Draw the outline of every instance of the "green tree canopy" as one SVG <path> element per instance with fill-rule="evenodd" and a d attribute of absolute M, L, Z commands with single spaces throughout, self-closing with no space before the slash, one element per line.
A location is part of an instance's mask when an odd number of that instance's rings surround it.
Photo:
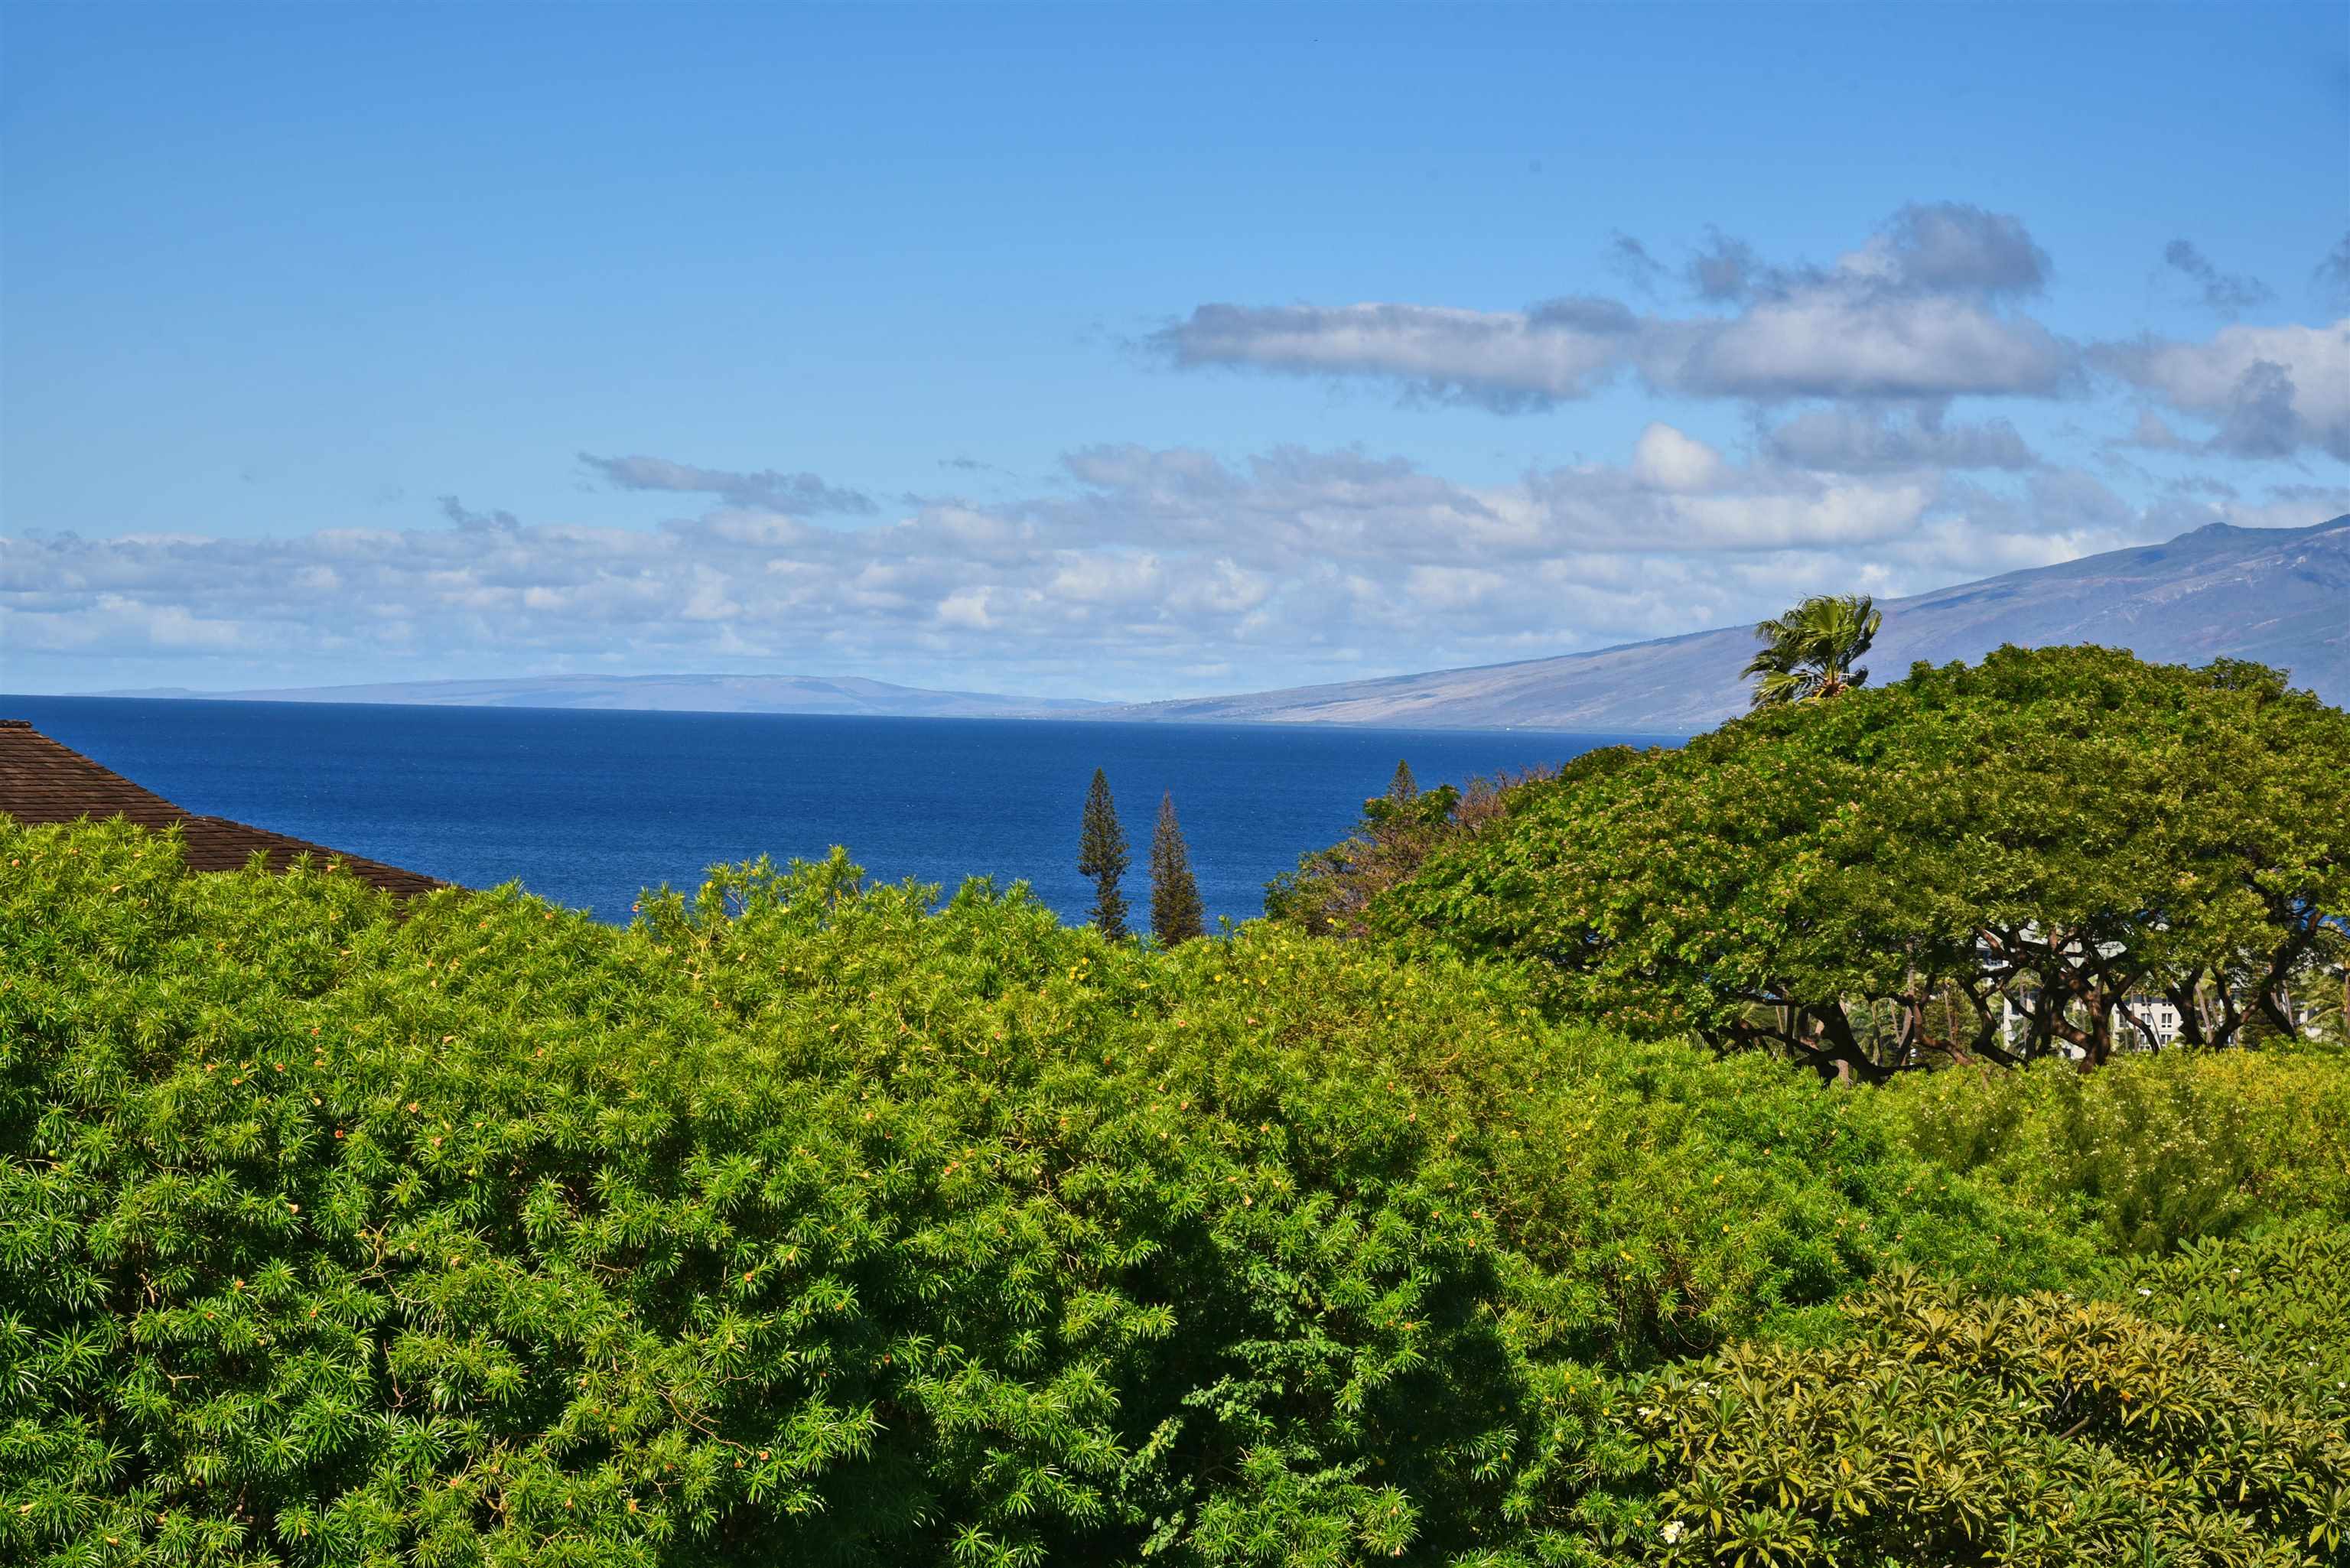
<path fill-rule="evenodd" d="M 2322 959 L 2350 901 L 2350 717 L 2288 687 L 2275 670 L 2226 660 L 2202 670 L 2149 665 L 2111 649 L 2002 648 L 1978 666 L 1915 667 L 1904 683 L 1824 702 L 1769 707 L 1678 749 L 1596 755 L 1517 794 L 1496 828 L 1439 854 L 1373 907 L 1373 926 L 1438 948 L 1526 964 L 1555 1004 L 1648 1033 L 1693 1032 L 1721 1045 L 1767 1045 L 1826 1072 L 1870 1076 L 1952 1054 L 2010 1062 L 2060 1053 L 2099 1063 L 2118 1044 L 2153 1044 L 2150 999 L 2177 1006 L 2188 1044 L 2230 1044 L 2254 1013 L 2279 1035 L 2302 1033 L 2293 989 Z"/>

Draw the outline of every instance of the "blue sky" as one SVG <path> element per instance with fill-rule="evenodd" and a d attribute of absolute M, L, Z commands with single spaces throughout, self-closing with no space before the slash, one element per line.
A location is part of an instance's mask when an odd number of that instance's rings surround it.
<path fill-rule="evenodd" d="M 2298 526 L 2350 510 L 2350 23 L 2337 5 L 1297 7 L 10 5 L 0 72 L 0 691 L 205 688 L 569 671 L 773 670 L 1062 694 L 1164 696 L 1523 658 L 1751 619 L 1811 590 L 1914 591 L 2222 521 Z"/>

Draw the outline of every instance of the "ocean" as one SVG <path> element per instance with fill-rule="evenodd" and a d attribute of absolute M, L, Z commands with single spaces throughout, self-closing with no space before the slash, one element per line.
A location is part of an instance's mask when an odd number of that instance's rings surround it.
<path fill-rule="evenodd" d="M 1075 870 L 1081 809 L 1094 768 L 1105 768 L 1132 851 L 1124 892 L 1146 924 L 1148 846 L 1162 792 L 1172 792 L 1210 921 L 1260 916 L 1265 882 L 1350 830 L 1366 798 L 1383 792 L 1399 758 L 1408 759 L 1423 787 L 1552 763 L 1618 740 L 1654 744 L 1656 738 L 1549 732 L 456 708 L 0 696 L 0 709 L 196 814 L 225 816 L 480 888 L 515 881 L 547 899 L 623 922 L 640 889 L 665 882 L 691 890 L 712 863 L 819 857 L 839 844 L 877 880 L 917 879 L 950 893 L 969 875 L 1026 882 L 1066 919 L 1083 919 L 1093 889 Z"/>

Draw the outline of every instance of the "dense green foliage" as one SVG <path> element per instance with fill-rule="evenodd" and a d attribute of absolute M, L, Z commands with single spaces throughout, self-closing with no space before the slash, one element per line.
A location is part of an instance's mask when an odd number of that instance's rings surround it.
<path fill-rule="evenodd" d="M 512 893 L 441 894 L 401 909 L 338 874 L 186 876 L 171 840 L 121 826 L 0 829 L 0 1561 L 36 1563 L 2341 1563 L 2345 1133 L 2350 1066 L 2291 1051 L 2118 1064 L 2075 1090 L 2053 1075 L 1952 1073 L 1870 1094 L 1825 1087 L 1766 1058 L 1564 1023 L 1508 969 L 1308 939 L 1274 925 L 1166 950 L 1065 927 L 1022 890 L 865 888 L 848 862 L 722 870 L 691 899 L 662 893 L 623 931 Z M 2203 1187 L 2164 1198 L 2184 1139 Z M 2022 1501 L 2034 1510 L 2022 1534 L 1975 1531 Z"/>
<path fill-rule="evenodd" d="M 2275 1226 L 2248 1241 L 2191 1241 L 2169 1257 L 2141 1261 L 2109 1281 L 2109 1293 L 2142 1314 L 2171 1325 L 2225 1339 L 2277 1366 L 2305 1372 L 2340 1425 L 2342 1393 L 2350 1389 L 2350 1233 L 2338 1224 Z"/>
<path fill-rule="evenodd" d="M 2063 1565 L 2172 1561 L 2215 1564 L 2282 1564 L 2340 1558 L 2350 1537 L 2350 1393 L 2111 1303 L 2047 1294 L 2002 1301 L 1970 1300 L 1948 1287 L 1905 1277 L 1846 1304 L 1856 1333 L 1825 1351 L 1766 1344 L 1742 1345 L 1697 1366 L 1675 1367 L 1633 1390 L 1635 1423 L 1670 1469 L 1658 1544 L 1639 1554 L 1645 1563 L 1774 1564 L 1821 1562 Z M 2337 1274 L 2327 1299 L 2338 1316 L 2350 1303 Z"/>
<path fill-rule="evenodd" d="M 2063 1212 L 2070 1225 L 2098 1233 L 2116 1251 L 2158 1254 L 2196 1237 L 2233 1236 L 2282 1214 L 2350 1230 L 2350 1078 L 2338 1056 L 2258 1052 L 2168 1052 L 2118 1058 L 2093 1075 L 2051 1061 L 2013 1073 L 1908 1075 L 1862 1103 L 1936 1164 L 1992 1182 L 2022 1205 Z"/>
<path fill-rule="evenodd" d="M 1678 749 L 1596 753 L 1508 795 L 1500 823 L 1451 842 L 1373 901 L 1367 923 L 1427 950 L 1498 960 L 1521 967 L 1556 1010 L 1649 1035 L 1694 1033 L 1719 1045 L 1761 1045 L 1827 1073 L 1868 1078 L 1953 1056 L 2011 1063 L 2064 1053 L 2095 1063 L 2153 1037 L 2141 1013 L 2147 998 L 2177 1004 L 2190 1044 L 2303 1033 L 2295 992 L 2340 990 L 2341 919 L 2350 912 L 2350 716 L 2287 689 L 2276 672 L 2238 663 L 2186 670 L 2098 649 L 2000 649 L 1977 667 L 1917 668 L 1898 685 L 1762 711 Z"/>
<path fill-rule="evenodd" d="M 1204 935 L 1204 912 L 1170 794 L 1164 794 L 1150 845 L 1151 932 L 1164 947 L 1171 947 Z"/>

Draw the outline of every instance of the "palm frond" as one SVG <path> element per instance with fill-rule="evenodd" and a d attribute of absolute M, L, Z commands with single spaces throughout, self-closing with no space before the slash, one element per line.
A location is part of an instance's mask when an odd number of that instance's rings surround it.
<path fill-rule="evenodd" d="M 1856 686 L 1866 680 L 1866 670 L 1856 671 L 1856 662 L 1872 645 L 1883 618 L 1869 595 L 1852 596 L 1814 596 L 1779 616 L 1758 622 L 1754 632 L 1763 646 L 1746 665 L 1742 676 L 1756 680 L 1752 704 L 1760 707 L 1802 701 Z"/>

